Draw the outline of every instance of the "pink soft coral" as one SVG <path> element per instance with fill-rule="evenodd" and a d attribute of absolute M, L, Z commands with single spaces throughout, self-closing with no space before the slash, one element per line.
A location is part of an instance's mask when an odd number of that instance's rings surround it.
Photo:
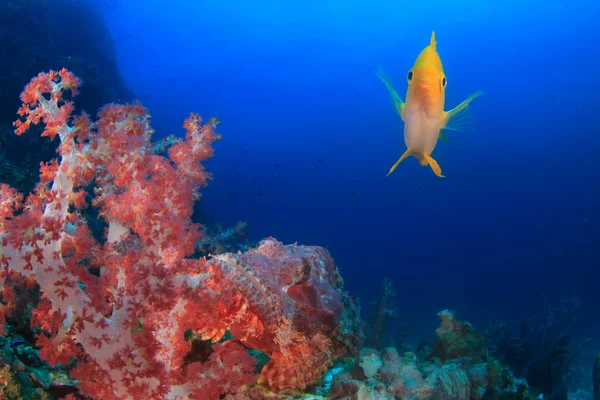
<path fill-rule="evenodd" d="M 258 249 L 242 254 L 223 254 L 210 260 L 189 258 L 202 233 L 200 225 L 191 222 L 193 205 L 210 176 L 200 163 L 213 154 L 211 144 L 220 137 L 214 132 L 217 122 L 205 123 L 194 113 L 185 121 L 186 139 L 169 149 L 169 158 L 155 154 L 151 140 L 153 131 L 147 111 L 139 104 L 105 106 L 94 123 L 86 114 L 72 118 L 73 104 L 62 97 L 66 90 L 75 95 L 80 83 L 68 70 L 40 74 L 24 89 L 16 130 L 20 135 L 39 122 L 44 124 L 43 136 L 60 139 L 59 159 L 40 166 L 40 183 L 26 199 L 4 184 L 0 188 L 0 285 L 6 302 L 1 313 L 10 313 L 16 300 L 12 284 L 37 282 L 43 295 L 31 321 L 38 328 L 37 343 L 43 358 L 51 364 L 77 361 L 71 375 L 79 379 L 82 393 L 104 399 L 218 398 L 225 395 L 240 395 L 243 387 L 256 381 L 251 372 L 253 363 L 239 343 L 267 353 L 272 359 L 262 370 L 262 379 L 275 389 L 302 388 L 318 379 L 337 355 L 360 345 L 361 334 L 350 335 L 352 323 L 341 324 L 343 312 L 357 310 L 357 305 L 342 289 L 342 281 L 328 252 L 319 247 L 285 246 L 273 239 L 265 240 Z M 216 342 L 229 330 L 237 341 L 214 344 L 212 357 L 203 363 L 184 363 L 191 346 L 184 336 L 189 328 Z M 81 210 L 89 197 L 108 226 L 104 241 L 96 241 Z M 98 275 L 90 273 L 90 267 L 100 271 Z"/>

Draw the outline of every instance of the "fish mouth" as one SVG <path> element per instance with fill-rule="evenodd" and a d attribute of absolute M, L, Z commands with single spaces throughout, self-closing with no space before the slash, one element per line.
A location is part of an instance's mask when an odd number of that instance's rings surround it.
<path fill-rule="evenodd" d="M 413 90 L 416 99 L 428 116 L 429 117 L 434 119 L 438 117 L 439 115 L 440 94 L 438 86 L 430 80 L 422 80 L 414 83 Z"/>
<path fill-rule="evenodd" d="M 425 80 L 420 81 L 416 82 L 414 87 L 414 91 L 418 98 L 424 101 L 425 100 L 430 101 L 435 99 L 436 95 L 435 87 L 432 82 Z"/>

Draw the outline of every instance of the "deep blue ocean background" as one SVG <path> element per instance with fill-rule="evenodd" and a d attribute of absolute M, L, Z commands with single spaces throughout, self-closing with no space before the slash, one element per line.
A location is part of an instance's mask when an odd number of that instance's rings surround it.
<path fill-rule="evenodd" d="M 348 288 L 363 299 L 364 308 L 374 299 L 384 276 L 391 278 L 397 290 L 401 319 L 417 337 L 432 331 L 437 323 L 436 312 L 444 308 L 456 309 L 461 317 L 481 324 L 496 320 L 516 321 L 540 308 L 540 299 L 576 295 L 582 300 L 579 334 L 597 334 L 600 267 L 600 134 L 596 118 L 600 111 L 600 52 L 597 42 L 600 3 L 589 1 L 570 2 L 553 0 L 543 2 L 462 0 L 449 2 L 347 1 L 162 1 L 130 0 L 106 11 L 106 18 L 117 49 L 118 66 L 128 86 L 151 111 L 157 136 L 182 132 L 181 123 L 190 111 L 221 118 L 223 139 L 208 167 L 215 177 L 202 198 L 202 209 L 225 227 L 243 219 L 248 222 L 248 236 L 254 240 L 271 235 L 286 243 L 295 242 L 328 247 L 339 265 Z M 402 136 L 403 123 L 391 107 L 387 91 L 375 74 L 377 65 L 384 66 L 404 99 L 407 73 L 421 49 L 428 44 L 432 29 L 437 33 L 438 48 L 448 80 L 445 109 L 450 109 L 478 89 L 486 93 L 471 104 L 474 127 L 470 132 L 451 132 L 449 143 L 440 143 L 433 154 L 448 177 L 441 180 L 411 157 L 386 179 L 387 171 L 405 149 Z"/>

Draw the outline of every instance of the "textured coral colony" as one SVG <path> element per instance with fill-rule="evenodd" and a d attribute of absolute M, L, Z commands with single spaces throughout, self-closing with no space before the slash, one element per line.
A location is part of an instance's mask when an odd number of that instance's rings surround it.
<path fill-rule="evenodd" d="M 210 255 L 197 249 L 207 241 L 201 226 L 192 222 L 193 206 L 210 177 L 201 164 L 213 155 L 212 143 L 218 139 L 216 118 L 205 122 L 193 113 L 185 122 L 185 140 L 169 138 L 169 143 L 153 143 L 149 114 L 140 104 L 108 105 L 100 110 L 96 121 L 85 114 L 73 115 L 73 99 L 80 87 L 78 79 L 67 70 L 39 74 L 24 88 L 15 128 L 18 135 L 40 130 L 42 136 L 60 140 L 57 159 L 41 164 L 39 182 L 28 196 L 5 184 L 0 185 L 0 275 L 2 323 L 13 339 L 2 351 L 1 398 L 134 399 L 263 399 L 321 398 L 342 399 L 475 399 L 530 398 L 527 382 L 517 379 L 489 355 L 484 342 L 468 323 L 457 321 L 451 311 L 440 311 L 441 325 L 432 344 L 411 352 L 392 347 L 369 345 L 385 323 L 384 316 L 367 325 L 361 320 L 359 301 L 344 290 L 343 281 L 329 252 L 321 247 L 282 244 L 271 237 L 244 251 L 220 252 L 215 242 Z M 393 308 L 389 301 L 380 301 L 380 316 Z M 30 389 L 21 384 L 25 379 L 34 379 L 38 384 Z"/>

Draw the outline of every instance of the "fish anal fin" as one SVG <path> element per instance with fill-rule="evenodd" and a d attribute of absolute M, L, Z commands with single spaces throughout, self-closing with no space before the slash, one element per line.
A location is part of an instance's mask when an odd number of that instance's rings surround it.
<path fill-rule="evenodd" d="M 398 160 L 390 169 L 386 177 L 390 175 L 404 159 L 413 154 L 412 150 L 409 147 L 402 155 Z"/>
<path fill-rule="evenodd" d="M 468 108 L 469 104 L 476 98 L 484 94 L 482 91 L 478 91 L 470 96 L 454 108 L 448 111 L 443 113 L 443 120 L 442 129 L 458 131 L 467 131 L 471 128 L 470 119 L 470 114 Z"/>
<path fill-rule="evenodd" d="M 439 165 L 436 160 L 427 153 L 423 152 L 425 153 L 421 153 L 422 156 L 426 163 L 425 165 L 429 164 L 436 176 L 440 177 L 444 177 L 446 176 L 442 175 L 442 171 Z"/>

